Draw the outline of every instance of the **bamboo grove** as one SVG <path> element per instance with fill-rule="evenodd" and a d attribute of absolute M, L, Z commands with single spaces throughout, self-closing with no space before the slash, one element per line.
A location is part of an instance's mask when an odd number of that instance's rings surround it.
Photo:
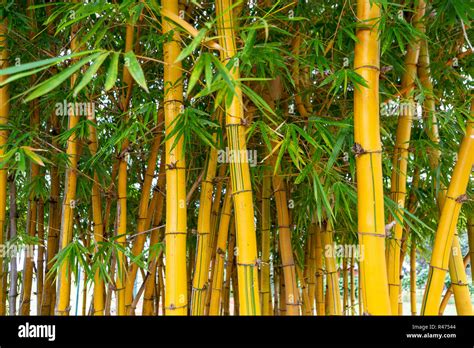
<path fill-rule="evenodd" d="M 413 315 L 472 314 L 474 231 L 474 198 L 472 172 L 474 161 L 474 114 L 472 24 L 474 9 L 467 1 L 433 0 L 240 0 L 153 0 L 0 1 L 0 315 Z"/>

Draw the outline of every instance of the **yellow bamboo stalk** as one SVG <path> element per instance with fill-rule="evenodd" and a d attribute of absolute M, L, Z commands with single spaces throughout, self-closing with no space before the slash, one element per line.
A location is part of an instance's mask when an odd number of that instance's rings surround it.
<path fill-rule="evenodd" d="M 260 282 L 261 290 L 260 288 L 261 297 L 262 315 L 272 315 L 273 311 L 271 298 L 270 275 L 270 251 L 271 229 L 271 213 L 270 200 L 272 192 L 271 191 L 271 175 L 270 170 L 265 170 L 263 176 L 261 210 L 261 261 Z"/>
<path fill-rule="evenodd" d="M 333 230 L 331 225 L 328 221 L 321 231 L 321 238 L 324 251 L 324 256 L 326 268 L 325 270 L 327 282 L 327 293 L 329 305 L 326 309 L 328 315 L 342 315 L 341 304 L 341 300 L 339 290 L 339 279 L 333 237 Z"/>
<path fill-rule="evenodd" d="M 231 221 L 232 213 L 232 191 L 230 185 L 228 185 L 222 209 L 217 238 L 216 255 L 216 260 L 214 268 L 211 293 L 209 315 L 219 315 L 224 271 L 224 264 L 227 246 L 227 242 L 229 229 L 229 225 L 234 222 Z M 234 251 L 230 250 L 231 254 Z"/>
<path fill-rule="evenodd" d="M 76 198 L 77 175 L 78 151 L 78 143 L 77 136 L 74 132 L 68 137 L 66 153 L 69 159 L 69 164 L 66 169 L 65 186 L 65 192 L 62 205 L 62 216 L 60 232 L 61 238 L 61 250 L 65 249 L 72 240 L 73 235 L 74 213 Z M 69 315 L 70 305 L 71 269 L 67 258 L 61 265 L 59 271 L 59 281 L 58 283 L 59 295 L 56 312 L 57 315 Z M 78 123 L 80 116 L 75 114 L 71 107 L 68 119 L 68 130 L 75 128 Z M 71 35 L 70 47 L 72 52 L 76 52 L 78 47 L 76 40 L 76 35 L 78 28 L 75 24 L 71 29 Z M 77 78 L 77 74 L 72 74 L 69 85 L 74 86 Z M 77 0 L 72 1 L 77 3 Z"/>
<path fill-rule="evenodd" d="M 8 84 L 0 88 L 0 125 L 2 128 L 0 131 L 0 157 L 5 155 L 5 145 L 8 139 L 8 131 L 4 127 L 8 122 L 10 105 Z M 0 244 L 4 245 L 4 235 L 6 214 L 7 188 L 7 174 L 8 170 L 5 166 L 0 169 Z M 0 69 L 4 69 L 8 67 L 8 61 L 9 57 L 8 50 L 7 34 L 8 30 L 8 23 L 6 17 L 1 19 L 0 24 Z M 0 291 L 0 315 L 6 315 L 6 299 L 3 291 Z M 2 254 L 0 257 L 0 284 L 4 284 L 6 279 L 3 266 L 4 258 Z M 4 81 L 9 77 L 3 74 L 0 78 L 0 82 Z"/>
<path fill-rule="evenodd" d="M 223 306 L 223 316 L 230 316 L 230 288 L 231 278 L 233 271 L 234 260 L 235 236 L 235 222 L 230 225 L 229 239 L 228 246 L 228 254 L 226 267 L 225 272 L 225 276 L 222 306 Z"/>
<path fill-rule="evenodd" d="M 387 267 L 390 298 L 392 314 L 398 315 L 398 303 L 400 288 L 400 249 L 403 230 L 403 213 L 402 209 L 405 207 L 406 195 L 406 185 L 409 153 L 408 149 L 411 136 L 411 131 L 415 109 L 413 95 L 417 73 L 417 65 L 420 49 L 420 40 L 417 39 L 407 47 L 407 52 L 405 58 L 405 72 L 402 78 L 402 94 L 400 112 L 398 120 L 392 166 L 391 187 L 391 197 L 393 201 L 397 203 L 400 210 L 396 212 L 399 222 L 395 220 L 395 225 L 387 247 Z M 424 0 L 420 0 L 413 18 L 413 24 L 418 30 L 422 25 L 421 21 L 424 14 L 426 5 Z M 390 221 L 395 219 L 393 216 Z"/>
<path fill-rule="evenodd" d="M 205 300 L 208 288 L 209 267 L 211 255 L 210 241 L 213 227 L 211 216 L 212 200 L 214 184 L 214 179 L 216 174 L 217 162 L 217 148 L 211 148 L 206 165 L 206 172 L 201 184 L 201 188 L 197 228 L 197 248 L 195 258 L 195 268 L 193 276 L 193 280 L 191 304 L 191 311 L 192 315 L 203 315 L 205 307 Z"/>
<path fill-rule="evenodd" d="M 311 306 L 309 298 L 308 288 L 306 280 L 302 268 L 299 264 L 300 263 L 296 262 L 296 271 L 299 283 L 299 287 L 301 288 L 301 294 L 299 294 L 300 298 L 302 299 L 301 308 L 301 314 L 307 316 L 311 315 Z M 294 257 L 296 261 L 296 254 Z"/>
<path fill-rule="evenodd" d="M 296 277 L 296 269 L 291 242 L 291 233 L 286 188 L 286 184 L 280 175 L 274 174 L 272 179 L 275 202 L 277 210 L 277 216 L 279 235 L 279 241 L 281 260 L 281 265 L 285 281 L 285 290 L 286 296 L 285 300 L 286 304 L 287 315 L 299 315 L 301 306 L 298 285 Z M 275 166 L 276 160 L 276 156 L 272 156 L 272 165 Z"/>
<path fill-rule="evenodd" d="M 423 40 L 421 44 L 418 68 L 418 72 L 422 86 L 427 90 L 424 105 L 424 109 L 425 129 L 431 141 L 435 144 L 439 144 L 440 140 L 436 114 L 435 103 L 433 96 L 433 86 L 431 80 L 429 53 L 427 40 Z M 457 247 L 456 249 L 454 244 L 460 244 L 456 233 L 454 239 L 451 251 L 451 255 L 449 259 L 449 269 L 451 280 L 455 282 L 467 282 L 467 277 L 464 268 L 460 266 L 463 264 L 462 255 Z M 456 287 L 454 292 L 456 305 L 459 314 L 472 312 L 472 306 L 470 300 L 468 300 L 470 296 L 469 291 L 464 285 L 460 287 Z M 431 170 L 437 172 L 441 155 L 441 151 L 430 145 L 427 149 Z M 440 215 L 445 202 L 446 194 L 446 188 L 443 183 L 439 183 L 439 189 L 437 193 L 437 202 Z M 435 182 L 439 181 L 435 178 Z"/>
<path fill-rule="evenodd" d="M 458 315 L 472 315 L 472 306 L 469 288 L 463 260 L 460 242 L 456 231 L 455 233 L 449 261 L 449 270 L 451 281 L 451 285 L 454 293 L 456 310 Z"/>
<path fill-rule="evenodd" d="M 231 285 L 232 283 L 232 290 L 234 303 L 233 308 L 233 316 L 240 316 L 240 312 L 239 308 L 240 308 L 239 302 L 240 304 L 239 288 L 237 264 L 237 259 L 238 258 L 234 257 L 234 263 L 232 268 L 232 272 L 231 276 L 232 280 Z"/>
<path fill-rule="evenodd" d="M 157 289 L 160 295 L 156 297 L 156 304 L 155 306 L 156 310 L 156 314 L 157 316 L 159 312 L 160 296 L 161 298 L 161 311 L 164 315 L 166 313 L 166 309 L 165 292 L 164 273 L 165 273 L 164 269 L 163 260 L 163 255 L 162 253 L 158 256 L 157 265 L 157 269 L 158 277 L 157 281 L 159 286 Z"/>
<path fill-rule="evenodd" d="M 127 162 L 129 154 L 129 139 L 127 138 L 122 141 L 120 152 L 118 156 L 118 175 L 117 198 L 117 242 L 122 248 L 126 248 L 127 220 Z M 117 255 L 116 290 L 117 304 L 117 315 L 127 315 L 126 304 L 125 289 L 127 278 L 127 262 L 125 254 L 119 249 Z M 123 70 L 124 91 L 121 97 L 121 110 L 124 114 L 124 120 L 128 120 L 127 112 L 133 84 L 133 79 L 126 66 Z M 134 39 L 134 26 L 128 23 L 126 27 L 125 52 L 133 51 Z"/>
<path fill-rule="evenodd" d="M 445 294 L 441 303 L 439 311 L 439 315 L 443 315 L 447 305 L 450 298 L 453 293 L 453 285 L 451 284 L 445 293 Z M 465 268 L 470 261 L 470 255 L 468 254 L 464 257 L 463 261 L 463 265 Z"/>
<path fill-rule="evenodd" d="M 157 261 L 156 254 L 150 252 L 149 259 L 149 263 L 148 272 L 144 281 L 145 282 L 143 295 L 144 294 L 142 310 L 142 315 L 153 315 L 154 309 L 154 302 L 155 298 Z M 149 222 L 147 223 L 148 229 L 153 220 L 153 230 L 150 239 L 150 247 L 155 244 L 159 242 L 162 236 L 161 232 L 159 228 L 156 229 L 156 234 L 154 227 L 155 221 L 154 217 L 156 209 L 157 200 L 159 193 L 155 191 L 148 210 L 148 216 Z M 135 297 L 134 302 L 137 300 Z"/>
<path fill-rule="evenodd" d="M 186 179 L 185 174 L 186 164 L 183 149 L 183 137 L 179 138 L 175 135 L 166 141 L 166 184 L 167 188 L 166 201 L 166 229 L 165 233 L 166 243 L 166 280 L 165 301 L 166 315 L 187 315 L 188 300 L 187 291 L 186 246 L 187 227 L 186 210 Z M 164 43 L 164 80 L 165 94 L 164 99 L 165 125 L 166 135 L 170 134 L 176 126 L 174 122 L 182 110 L 183 104 L 183 92 L 181 63 L 175 61 L 180 53 L 180 36 L 173 22 L 164 18 L 162 24 L 164 36 L 170 31 L 174 31 L 172 40 Z M 162 8 L 176 15 L 178 14 L 178 0 L 162 0 Z"/>
<path fill-rule="evenodd" d="M 379 5 L 368 0 L 357 0 L 357 12 L 358 24 L 354 63 L 355 71 L 365 79 L 368 87 L 358 86 L 354 92 L 354 118 L 355 144 L 354 148 L 356 156 L 358 206 L 358 230 L 360 247 L 364 249 L 364 257 L 361 261 L 361 279 L 366 282 L 361 286 L 364 292 L 363 297 L 365 301 L 364 308 L 367 314 L 376 315 L 391 314 L 385 255 L 385 232 L 382 169 L 382 153 L 380 137 L 379 114 L 379 77 L 380 71 L 378 22 L 380 17 L 380 9 Z"/>
<path fill-rule="evenodd" d="M 315 246 L 314 245 L 315 253 L 315 260 L 316 268 L 315 273 L 316 291 L 315 289 L 316 306 L 317 316 L 324 316 L 326 313 L 324 295 L 324 279 L 323 250 L 321 236 L 321 230 L 320 226 L 316 222 L 316 220 L 313 216 L 312 225 L 314 230 Z"/>
<path fill-rule="evenodd" d="M 453 172 L 440 218 L 433 248 L 427 284 L 424 295 L 421 311 L 421 315 L 437 315 L 438 313 L 445 276 L 448 269 L 449 258 L 451 254 L 450 250 L 453 244 L 455 238 L 456 224 L 462 204 L 465 199 L 465 192 L 469 179 L 474 159 L 474 121 L 468 120 L 465 134 L 460 147 L 458 155 L 458 160 L 454 168 Z M 471 106 L 471 116 L 474 112 L 474 102 Z"/>
<path fill-rule="evenodd" d="M 240 301 L 240 315 L 261 315 L 259 293 L 257 265 L 257 248 L 254 217 L 254 211 L 249 166 L 248 161 L 237 160 L 230 163 L 230 175 L 232 184 L 235 215 L 239 217 L 236 221 L 237 249 L 237 264 Z M 239 154 L 246 153 L 246 146 L 245 127 L 241 89 L 237 85 L 231 104 L 226 109 L 226 127 L 229 150 Z M 221 59 L 226 62 L 237 54 L 236 48 L 233 15 L 231 0 L 216 0 L 216 14 L 218 22 L 217 28 L 220 44 L 224 48 L 221 52 Z M 238 65 L 236 62 L 230 72 L 234 80 L 238 80 L 240 76 Z"/>
<path fill-rule="evenodd" d="M 349 298 L 348 277 L 348 273 L 347 260 L 344 256 L 343 261 L 342 269 L 343 275 L 343 315 L 348 315 L 349 313 L 349 301 L 348 303 Z"/>
<path fill-rule="evenodd" d="M 99 178 L 99 174 L 94 170 L 92 186 L 92 193 L 91 198 L 92 204 L 93 226 L 94 239 L 97 246 L 103 241 L 104 233 L 104 227 L 102 217 L 102 203 Z M 93 301 L 94 315 L 104 315 L 105 301 L 104 303 L 105 289 L 104 281 L 100 276 L 100 272 L 98 268 L 94 275 L 94 282 Z M 93 125 L 89 125 L 89 141 L 88 145 L 91 156 L 95 156 L 98 149 L 98 143 L 96 127 Z M 89 120 L 95 123 L 95 115 L 91 112 L 88 116 Z"/>
<path fill-rule="evenodd" d="M 152 203 L 155 201 L 154 206 L 151 205 L 148 213 L 153 212 L 153 229 L 150 240 L 150 247 L 161 241 L 163 238 L 163 234 L 162 229 L 158 229 L 162 221 L 164 202 L 164 193 L 166 181 L 165 161 L 161 160 L 159 175 Z M 160 258 L 155 255 L 149 255 L 152 260 L 152 265 L 150 266 L 151 272 L 150 276 L 147 278 L 145 288 L 143 304 L 143 315 L 152 315 L 153 311 L 153 295 L 155 292 L 155 285 L 156 273 L 158 269 L 158 259 Z M 157 295 L 159 296 L 159 290 Z"/>
<path fill-rule="evenodd" d="M 309 230 L 306 236 L 306 239 L 304 245 L 304 263 L 302 267 L 302 278 L 298 277 L 300 288 L 302 285 L 305 287 L 306 295 L 304 293 L 302 288 L 302 295 L 302 311 L 303 315 L 311 315 L 312 306 L 310 290 L 311 288 L 309 283 L 310 281 L 310 275 L 311 269 L 310 262 L 310 255 L 312 236 L 312 232 Z M 295 252 L 294 258 L 299 260 Z M 299 267 L 299 264 L 297 260 L 297 267 Z"/>
<path fill-rule="evenodd" d="M 309 230 L 310 232 L 308 238 L 309 238 L 308 243 L 309 248 L 308 258 L 309 258 L 308 262 L 309 266 L 308 273 L 308 288 L 309 298 L 311 305 L 311 315 L 315 315 L 316 311 L 316 270 L 317 272 L 316 263 L 316 248 L 315 246 L 316 242 L 315 229 L 313 224 L 310 224 Z"/>
<path fill-rule="evenodd" d="M 161 109 L 158 112 L 158 116 L 157 120 L 158 124 L 153 142 L 149 154 L 142 189 L 142 193 L 140 197 L 139 206 L 137 228 L 137 235 L 134 241 L 132 249 L 132 254 L 135 256 L 139 255 L 143 250 L 147 234 L 143 233 L 147 228 L 147 217 L 151 188 L 157 162 L 159 150 L 162 139 L 162 134 L 161 129 L 164 119 L 164 115 Z M 138 265 L 135 263 L 131 263 L 127 275 L 127 279 L 125 291 L 125 301 L 126 311 L 129 315 L 134 314 L 131 310 L 131 305 L 133 298 L 133 290 L 138 269 Z"/>

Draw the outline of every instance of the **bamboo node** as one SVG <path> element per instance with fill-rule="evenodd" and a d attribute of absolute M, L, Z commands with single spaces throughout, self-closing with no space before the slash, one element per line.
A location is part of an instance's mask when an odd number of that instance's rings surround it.
<path fill-rule="evenodd" d="M 175 162 L 171 162 L 170 164 L 166 164 L 166 166 L 168 170 L 177 169 L 177 161 Z"/>
<path fill-rule="evenodd" d="M 292 263 L 288 264 L 282 264 L 278 267 L 285 268 L 283 267 L 288 267 L 295 266 L 295 263 Z"/>
<path fill-rule="evenodd" d="M 242 193 L 251 192 L 253 191 L 251 190 L 241 190 L 237 191 L 234 191 L 230 194 L 232 194 L 232 196 L 237 195 Z"/>
<path fill-rule="evenodd" d="M 363 66 L 355 67 L 354 70 L 355 70 L 364 68 L 376 70 L 376 71 L 380 72 L 380 68 L 376 66 L 372 65 L 361 65 Z"/>
<path fill-rule="evenodd" d="M 462 286 L 468 286 L 468 283 L 465 283 L 460 280 L 458 282 L 454 283 L 453 284 L 453 285 Z"/>
<path fill-rule="evenodd" d="M 428 266 L 431 267 L 431 268 L 440 270 L 444 272 L 448 272 L 449 270 L 445 268 L 439 267 L 432 265 Z"/>
<path fill-rule="evenodd" d="M 356 232 L 360 235 L 368 235 L 378 237 L 385 238 L 387 235 L 385 233 L 381 234 L 381 233 L 363 232 Z"/>
<path fill-rule="evenodd" d="M 248 118 L 242 117 L 240 121 L 240 125 L 241 125 L 245 127 L 247 127 L 249 125 L 249 121 Z"/>
<path fill-rule="evenodd" d="M 249 263 L 241 263 L 237 262 L 237 264 L 236 262 L 237 266 L 250 266 L 254 267 L 259 265 L 258 264 L 257 259 L 255 262 Z"/>
<path fill-rule="evenodd" d="M 358 157 L 365 154 L 380 153 L 382 153 L 382 150 L 375 150 L 369 151 L 364 149 L 361 144 L 355 142 L 352 148 L 352 152 L 354 153 L 356 157 Z"/>
<path fill-rule="evenodd" d="M 187 235 L 187 232 L 186 231 L 182 232 L 184 231 L 169 231 L 164 233 L 166 234 L 164 235 Z"/>
<path fill-rule="evenodd" d="M 366 153 L 366 152 L 361 145 L 362 144 L 356 143 L 353 144 L 352 150 L 356 156 L 356 157 Z"/>
<path fill-rule="evenodd" d="M 469 199 L 467 195 L 468 194 L 463 194 L 461 195 L 460 195 L 454 200 L 458 203 L 463 203 L 468 201 Z"/>
<path fill-rule="evenodd" d="M 175 306 L 174 304 L 170 304 L 170 306 L 169 307 L 165 307 L 165 309 L 174 310 L 182 308 L 186 308 L 188 305 L 189 304 L 185 304 L 181 306 Z"/>

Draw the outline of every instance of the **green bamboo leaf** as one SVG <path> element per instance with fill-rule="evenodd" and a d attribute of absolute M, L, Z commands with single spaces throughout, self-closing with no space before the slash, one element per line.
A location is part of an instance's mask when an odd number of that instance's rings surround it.
<path fill-rule="evenodd" d="M 106 92 L 107 91 L 110 90 L 115 84 L 117 78 L 118 70 L 118 64 L 120 52 L 115 52 L 112 57 L 111 60 L 109 67 L 108 67 L 106 80 L 104 88 Z"/>
<path fill-rule="evenodd" d="M 204 67 L 204 61 L 201 57 L 197 62 L 189 79 L 187 92 L 187 96 L 189 97 L 193 89 L 200 77 Z"/>
<path fill-rule="evenodd" d="M 37 69 L 27 71 L 10 76 L 4 81 L 0 83 L 0 87 L 1 87 L 7 84 L 24 77 L 32 75 L 46 69 L 50 67 L 52 65 L 48 65 Z"/>
<path fill-rule="evenodd" d="M 11 75 L 44 66 L 49 66 L 63 61 L 69 59 L 81 56 L 92 53 L 98 51 L 85 51 L 72 54 L 58 57 L 51 58 L 43 60 L 28 63 L 19 65 L 12 66 L 5 69 L 0 70 L 0 76 L 5 75 Z"/>
<path fill-rule="evenodd" d="M 210 91 L 211 88 L 213 77 L 212 67 L 211 60 L 208 54 L 206 53 L 207 54 L 203 54 L 202 59 L 204 59 L 205 72 L 205 76 L 207 89 L 209 89 Z"/>
<path fill-rule="evenodd" d="M 31 148 L 26 146 L 22 146 L 22 149 L 27 156 L 33 161 L 39 165 L 44 167 L 44 163 L 41 157 L 31 150 Z"/>
<path fill-rule="evenodd" d="M 176 59 L 176 63 L 181 61 L 191 54 L 200 44 L 202 42 L 206 35 L 206 29 L 201 29 L 198 33 L 197 35 L 187 47 L 183 49 Z"/>
<path fill-rule="evenodd" d="M 142 69 L 133 51 L 128 52 L 124 54 L 125 61 L 125 65 L 128 70 L 136 82 L 148 93 L 148 89 L 145 77 Z"/>
<path fill-rule="evenodd" d="M 76 97 L 79 91 L 83 89 L 91 80 L 109 54 L 109 52 L 105 52 L 95 59 L 93 63 L 84 75 L 82 79 L 78 85 L 75 88 L 73 92 L 73 96 Z"/>
<path fill-rule="evenodd" d="M 216 56 L 212 55 L 211 54 L 211 58 L 220 75 L 226 83 L 232 93 L 235 93 L 234 89 L 235 90 L 233 78 L 228 70 Z"/>
<path fill-rule="evenodd" d="M 58 86 L 67 79 L 74 73 L 91 60 L 101 55 L 101 51 L 88 57 L 83 58 L 77 63 L 69 67 L 58 74 L 38 85 L 30 89 L 27 93 L 32 92 L 25 98 L 25 102 L 28 102 L 45 94 L 49 92 Z"/>

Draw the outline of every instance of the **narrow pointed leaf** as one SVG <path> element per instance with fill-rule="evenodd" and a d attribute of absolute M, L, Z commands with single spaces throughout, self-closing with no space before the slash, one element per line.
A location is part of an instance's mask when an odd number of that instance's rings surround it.
<path fill-rule="evenodd" d="M 126 63 L 126 67 L 136 82 L 148 93 L 148 89 L 145 77 L 142 69 L 133 51 L 129 51 L 124 55 Z"/>
<path fill-rule="evenodd" d="M 118 70 L 118 65 L 120 53 L 119 52 L 115 52 L 112 57 L 111 60 L 109 67 L 108 67 L 106 80 L 104 88 L 106 92 L 107 91 L 110 90 L 115 84 L 117 78 Z"/>
<path fill-rule="evenodd" d="M 83 89 L 92 79 L 102 64 L 109 54 L 109 52 L 106 52 L 101 55 L 95 59 L 93 63 L 84 75 L 81 81 L 80 82 L 75 88 L 73 93 L 74 97 L 76 97 L 79 91 Z"/>

